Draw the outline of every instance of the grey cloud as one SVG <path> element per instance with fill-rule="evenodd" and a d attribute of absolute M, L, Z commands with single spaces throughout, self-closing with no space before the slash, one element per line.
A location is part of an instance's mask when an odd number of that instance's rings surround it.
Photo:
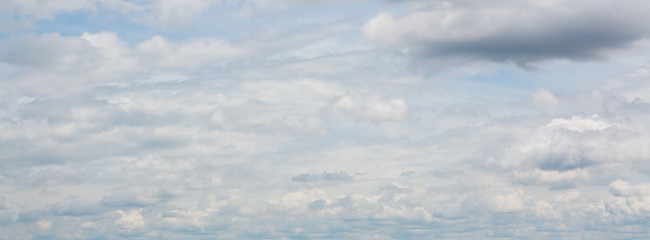
<path fill-rule="evenodd" d="M 411 170 L 403 172 L 399 175 L 405 177 L 409 177 L 413 176 L 416 172 Z"/>
<path fill-rule="evenodd" d="M 308 182 L 329 181 L 350 181 L 354 178 L 345 172 L 339 172 L 333 173 L 323 172 L 325 173 L 317 174 L 302 174 L 291 178 L 292 181 L 301 182 Z"/>
<path fill-rule="evenodd" d="M 25 209 L 27 210 L 22 210 L 17 213 L 15 217 L 14 216 L 16 222 L 35 222 L 45 217 L 48 217 L 49 215 L 46 210 L 42 209 Z"/>
<path fill-rule="evenodd" d="M 539 161 L 539 168 L 543 170 L 550 170 L 563 171 L 572 170 L 578 168 L 583 168 L 588 166 L 594 164 L 594 163 L 583 157 L 585 153 L 576 153 L 575 157 L 567 154 L 555 155 L 543 156 Z"/>
<path fill-rule="evenodd" d="M 605 169 L 618 161 L 629 164 L 625 169 L 645 164 L 633 161 L 643 157 L 644 112 L 631 111 L 644 106 L 630 105 L 631 120 L 619 119 L 613 115 L 564 117 L 544 119 L 527 119 L 521 116 L 504 119 L 487 119 L 484 125 L 462 124 L 452 131 L 423 140 L 372 139 L 299 148 L 316 142 L 295 138 L 300 142 L 268 147 L 279 140 L 267 130 L 250 135 L 252 139 L 272 135 L 259 144 L 273 150 L 251 153 L 259 147 L 223 154 L 237 139 L 224 131 L 243 131 L 250 128 L 242 120 L 256 121 L 254 117 L 299 109 L 319 117 L 317 112 L 328 108 L 340 91 L 338 87 L 313 81 L 265 82 L 248 83 L 230 90 L 198 92 L 191 89 L 189 80 L 169 89 L 157 84 L 148 85 L 152 90 L 134 94 L 130 88 L 113 89 L 99 95 L 111 97 L 104 102 L 52 102 L 58 104 L 104 110 L 101 114 L 91 111 L 77 112 L 75 116 L 62 114 L 55 125 L 16 125 L 23 133 L 29 129 L 40 133 L 43 139 L 61 133 L 44 131 L 50 128 L 58 129 L 71 121 L 80 125 L 95 123 L 100 131 L 73 131 L 69 133 L 88 134 L 89 138 L 51 138 L 94 142 L 79 149 L 100 143 L 95 142 L 100 135 L 124 143 L 117 148 L 127 150 L 117 153 L 108 151 L 89 156 L 92 160 L 73 162 L 60 161 L 57 166 L 34 164 L 22 180 L 14 175 L 7 175 L 13 184 L 17 180 L 39 187 L 58 186 L 80 182 L 95 186 L 110 184 L 116 187 L 94 197 L 95 201 L 68 199 L 31 210 L 25 210 L 19 223 L 8 221 L 9 226 L 24 224 L 26 232 L 39 230 L 35 223 L 46 218 L 53 220 L 56 227 L 66 217 L 66 225 L 91 225 L 98 220 L 98 232 L 115 232 L 120 237 L 157 232 L 182 235 L 227 233 L 240 238 L 265 236 L 306 238 L 327 236 L 347 238 L 348 234 L 330 232 L 350 228 L 349 221 L 362 233 L 376 232 L 396 238 L 435 236 L 442 238 L 486 236 L 486 230 L 466 232 L 492 223 L 477 219 L 500 219 L 495 236 L 514 234 L 510 229 L 547 221 L 546 217 L 558 217 L 554 221 L 567 223 L 569 231 L 582 231 L 599 218 L 610 220 L 602 209 L 588 201 L 569 204 L 554 200 L 553 196 L 569 189 L 591 193 L 585 184 L 594 184 L 594 177 L 602 164 Z M 34 101 L 35 108 L 14 118 L 17 123 L 48 118 L 46 113 L 38 114 L 38 108 L 45 109 L 49 106 Z M 176 148 L 145 146 L 148 140 L 176 138 L 189 143 Z M 326 169 L 334 164 L 345 171 L 307 173 L 294 176 L 286 187 L 286 170 L 299 173 L 307 169 Z M 510 152 L 509 161 L 526 163 L 522 166 L 499 165 L 500 158 L 491 154 L 500 151 Z M 626 217 L 627 202 L 610 202 L 618 217 Z M 423 173 L 434 171 L 444 174 L 412 174 L 408 177 L 397 177 L 413 169 Z M 249 108 L 252 104 L 256 108 L 237 117 L 233 116 L 237 108 Z M 226 108 L 224 115 L 207 122 L 212 112 Z M 625 198 L 629 195 L 618 185 L 609 190 Z M 640 93 L 626 93 L 621 86 L 610 94 L 629 94 L 632 100 Z M 430 225 L 453 228 L 462 233 L 451 234 Z M 591 145 L 613 147 L 595 153 Z M 582 166 L 579 159 L 593 159 L 594 164 Z M 618 173 L 605 171 L 604 182 Z M 512 223 L 513 219 L 529 219 L 529 223 Z M 591 209 L 587 216 L 570 215 Z M 342 182 L 341 187 L 317 188 Z M 363 170 L 366 174 L 353 176 L 348 173 Z M 535 196 L 540 187 L 548 196 Z M 543 144 L 549 135 L 555 145 Z M 538 232 L 517 233 L 523 238 Z M 577 162 L 558 160 L 573 156 Z M 414 228 L 406 231 L 400 230 L 405 224 Z M 307 97 L 300 93 L 312 93 L 319 96 Z M 625 128 L 641 130 L 632 134 Z M 120 226 L 114 226 L 116 221 L 123 218 Z M 277 150 L 298 146 L 296 150 Z M 617 107 L 612 114 L 626 109 Z M 300 99 L 300 103 L 291 103 L 291 99 Z M 472 106 L 477 104 L 463 103 L 459 106 Z M 303 161 L 308 156 L 318 160 Z M 225 141 L 224 149 L 216 145 Z M 128 222 L 130 215 L 138 221 Z M 557 237 L 572 235 L 562 232 Z M 289 217 L 293 220 L 276 223 Z M 298 225 L 302 232 L 293 232 Z M 138 220 L 141 214 L 145 225 Z M 140 104 L 129 104 L 128 99 Z M 641 210 L 634 216 L 643 216 Z"/>
<path fill-rule="evenodd" d="M 520 183 L 527 186 L 538 185 L 546 185 L 554 190 L 575 188 L 579 184 L 581 184 L 589 179 L 589 171 L 585 169 L 578 168 L 570 170 L 549 170 L 537 169 L 530 171 L 515 171 L 513 175 L 516 180 Z"/>
<path fill-rule="evenodd" d="M 326 202 L 322 199 L 317 199 L 319 200 L 315 200 L 309 204 L 309 208 L 312 209 L 321 209 L 325 207 L 326 206 Z"/>
<path fill-rule="evenodd" d="M 85 200 L 80 199 L 74 196 L 65 199 L 61 201 L 55 203 L 48 207 L 53 215 L 58 216 L 73 216 L 75 217 L 91 215 L 97 215 L 102 213 L 107 210 L 101 206 L 97 203 L 95 203 Z"/>
<path fill-rule="evenodd" d="M 150 206 L 156 203 L 158 199 L 146 196 L 142 194 L 136 193 L 124 193 L 118 192 L 113 194 L 103 197 L 100 203 L 105 206 L 116 208 L 124 208 L 139 207 L 143 207 Z"/>
<path fill-rule="evenodd" d="M 650 20 L 646 13 L 650 8 L 647 1 L 628 0 L 624 1 L 557 1 L 544 3 L 540 1 L 505 1 L 487 4 L 478 4 L 473 1 L 461 3 L 449 2 L 420 10 L 399 18 L 386 14 L 380 14 L 368 22 L 363 29 L 366 38 L 372 41 L 384 44 L 416 57 L 417 61 L 441 61 L 453 59 L 480 61 L 511 62 L 525 68 L 531 68 L 538 63 L 551 60 L 566 59 L 577 61 L 604 59 L 610 50 L 620 49 L 648 36 L 650 29 L 645 23 Z"/>
<path fill-rule="evenodd" d="M 81 39 L 73 37 L 65 37 L 55 33 L 38 36 L 29 35 L 9 38 L 0 40 L 3 46 L 0 49 L 0 61 L 21 66 L 37 68 L 66 68 L 73 64 L 77 69 L 93 62 L 94 58 L 98 57 L 89 44 Z"/>
<path fill-rule="evenodd" d="M 1 211 L 8 208 L 10 205 L 4 196 L 0 195 L 0 211 Z"/>
<path fill-rule="evenodd" d="M 117 74 L 81 91 L 63 91 L 76 85 L 68 78 L 87 79 L 97 75 L 71 69 L 57 69 L 57 63 L 29 66 L 42 70 L 19 72 L 18 62 L 1 66 L 12 73 L 0 80 L 0 163 L 0 230 L 8 239 L 113 239 L 134 238 L 155 239 L 220 238 L 229 239 L 400 239 L 577 238 L 592 239 L 643 238 L 648 235 L 648 145 L 649 87 L 644 69 L 635 72 L 638 78 L 576 93 L 540 91 L 531 99 L 540 109 L 489 100 L 496 97 L 516 101 L 531 89 L 507 91 L 518 96 L 496 96 L 477 90 L 468 90 L 487 99 L 468 100 L 461 92 L 451 93 L 456 86 L 445 88 L 445 77 L 405 79 L 404 61 L 374 50 L 359 54 L 355 50 L 311 52 L 308 58 L 267 59 L 267 52 L 284 53 L 329 36 L 330 32 L 309 31 L 308 36 L 284 42 L 279 35 L 270 38 L 263 54 L 250 57 L 237 54 L 214 58 L 210 53 L 242 45 L 219 39 L 169 40 L 159 37 L 151 40 L 147 57 L 140 56 L 142 43 L 122 43 L 111 33 L 83 35 L 97 53 L 86 55 L 85 49 L 70 56 L 102 56 L 103 60 L 87 71 L 105 73 L 137 71 L 132 74 Z M 463 8 L 488 8 L 493 2 L 466 0 Z M 241 57 L 248 59 L 231 65 L 220 61 Z M 431 111 L 431 101 L 449 107 Z M 47 81 L 61 83 L 57 90 L 50 90 Z M 350 31 L 336 30 L 331 35 L 346 35 Z M 435 11 L 433 0 L 431 4 L 421 11 Z M 149 66 L 142 59 L 155 60 Z M 59 37 L 76 43 L 75 38 Z M 333 42 L 333 47 L 348 42 Z M 345 1 L 322 1 L 326 4 Z"/>

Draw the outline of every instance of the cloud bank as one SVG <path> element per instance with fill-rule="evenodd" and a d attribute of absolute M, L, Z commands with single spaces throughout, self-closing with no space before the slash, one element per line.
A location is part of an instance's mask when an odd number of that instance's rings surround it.
<path fill-rule="evenodd" d="M 650 94 L 646 16 L 647 3 L 639 1 L 557 1 L 547 2 L 525 1 L 410 1 L 226 1 L 185 4 L 175 1 L 65 1 L 70 4 L 2 1 L 2 18 L 31 26 L 0 36 L 0 230 L 6 239 L 427 239 L 533 238 L 538 239 L 641 239 L 650 238 L 650 151 Z M 548 71 L 526 71 L 509 65 L 538 66 Z M 82 19 L 90 24 L 65 27 L 71 19 Z"/>

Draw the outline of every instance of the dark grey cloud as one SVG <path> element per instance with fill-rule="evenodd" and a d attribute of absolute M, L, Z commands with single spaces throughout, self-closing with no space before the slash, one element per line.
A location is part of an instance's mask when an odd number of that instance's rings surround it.
<path fill-rule="evenodd" d="M 75 217 L 91 215 L 97 215 L 102 213 L 107 210 L 97 204 L 86 200 L 79 199 L 78 197 L 73 196 L 65 199 L 61 201 L 55 203 L 48 207 L 51 213 L 56 216 L 73 216 Z"/>
<path fill-rule="evenodd" d="M 555 1 L 551 2 L 535 1 L 502 1 L 486 4 L 473 1 L 447 2 L 436 1 L 419 10 L 402 17 L 396 17 L 386 13 L 378 15 L 367 23 L 363 29 L 366 39 L 386 45 L 413 56 L 419 61 L 465 60 L 503 62 L 510 62 L 525 68 L 529 68 L 540 62 L 559 59 L 568 59 L 574 61 L 596 60 L 606 58 L 608 51 L 623 48 L 650 35 L 650 28 L 646 24 L 650 19 L 646 13 L 650 8 L 648 1 L 627 0 L 623 1 Z"/>

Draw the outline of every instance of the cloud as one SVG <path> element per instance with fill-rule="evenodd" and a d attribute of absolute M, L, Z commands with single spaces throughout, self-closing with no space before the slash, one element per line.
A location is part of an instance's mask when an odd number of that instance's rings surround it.
<path fill-rule="evenodd" d="M 101 200 L 101 204 L 106 206 L 113 207 L 139 207 L 150 206 L 154 204 L 157 200 L 156 198 L 148 197 L 141 194 L 135 193 L 126 193 L 128 194 L 120 193 L 116 193 L 105 197 Z"/>
<path fill-rule="evenodd" d="M 150 22 L 166 28 L 178 30 L 184 29 L 191 25 L 195 21 L 214 3 L 208 0 L 199 0 L 190 2 L 179 0 L 160 0 L 152 2 L 151 6 L 154 10 L 149 14 L 152 14 Z"/>
<path fill-rule="evenodd" d="M 193 39 L 180 43 L 171 42 L 160 36 L 155 36 L 150 39 L 138 45 L 137 48 L 138 55 L 142 57 L 142 61 L 143 65 L 150 65 L 170 68 L 199 66 L 207 62 L 222 59 L 227 59 L 245 54 L 247 51 L 242 48 L 233 47 L 226 41 L 221 39 L 199 38 Z"/>
<path fill-rule="evenodd" d="M 520 211 L 525 210 L 527 207 L 526 200 L 521 191 L 510 191 L 508 192 L 491 196 L 485 199 L 485 203 L 488 209 L 493 212 L 504 213 Z"/>
<path fill-rule="evenodd" d="M 8 204 L 0 212 L 0 222 L 31 236 L 39 234 L 38 220 L 52 221 L 51 235 L 67 231 L 63 226 L 75 226 L 71 233 L 89 237 L 104 235 L 111 237 L 176 234 L 183 237 L 193 234 L 227 235 L 237 238 L 261 236 L 296 238 L 348 238 L 373 234 L 399 239 L 432 236 L 443 238 L 479 238 L 486 235 L 527 237 L 541 234 L 535 230 L 511 231 L 529 227 L 531 222 L 558 237 L 568 236 L 608 221 L 638 220 L 644 217 L 644 200 L 631 199 L 645 194 L 641 183 L 625 177 L 643 179 L 647 144 L 644 104 L 636 98 L 644 96 L 642 79 L 612 83 L 596 88 L 601 94 L 591 94 L 593 89 L 554 96 L 565 105 L 536 118 L 534 107 L 521 112 L 507 104 L 509 111 L 504 117 L 484 111 L 489 105 L 485 102 L 453 99 L 447 120 L 456 122 L 453 128 L 438 132 L 430 131 L 442 116 L 430 110 L 431 100 L 419 100 L 403 90 L 359 89 L 344 82 L 301 78 L 269 79 L 227 79 L 197 78 L 191 70 L 181 68 L 165 72 L 152 67 L 152 71 L 123 85 L 98 86 L 83 94 L 70 94 L 63 97 L 42 96 L 16 97 L 6 103 L 11 118 L 1 122 L 4 160 L 3 181 L 12 191 L 2 192 Z M 383 129 L 402 128 L 425 137 L 389 137 Z M 594 105 L 588 109 L 599 114 L 582 114 L 583 101 Z M 621 104 L 616 108 L 593 107 L 602 102 Z M 482 120 L 482 124 L 458 121 L 466 118 Z M 22 196 L 44 196 L 37 203 Z M 337 229 L 358 229 L 355 233 L 341 232 Z M 422 117 L 421 122 L 412 121 L 411 114 Z M 524 93 L 517 102 L 529 100 Z M 432 223 L 445 227 L 431 229 Z"/>
<path fill-rule="evenodd" d="M 297 176 L 292 177 L 291 179 L 292 181 L 301 182 L 306 182 L 327 181 L 351 181 L 353 177 L 349 175 L 345 172 L 341 172 L 331 173 L 325 172 L 321 174 L 301 174 Z"/>
<path fill-rule="evenodd" d="M 141 82 L 171 81 L 160 79 L 166 74 L 178 81 L 179 71 L 200 68 L 236 60 L 256 50 L 241 46 L 235 46 L 224 39 L 214 38 L 194 38 L 181 41 L 170 41 L 158 35 L 137 44 L 128 44 L 118 37 L 117 33 L 104 31 L 97 33 L 84 33 L 79 36 L 62 36 L 57 33 L 49 33 L 38 35 L 26 34 L 0 39 L 0 63 L 11 65 L 12 72 L 32 81 L 21 81 L 13 84 L 17 87 L 27 88 L 32 92 L 40 92 L 49 96 L 71 91 L 79 91 L 111 83 L 123 86 Z"/>
<path fill-rule="evenodd" d="M 402 99 L 383 99 L 376 95 L 355 95 L 347 94 L 340 97 L 333 106 L 334 110 L 342 113 L 347 117 L 355 121 L 397 121 L 405 119 L 407 114 L 407 107 L 406 102 Z"/>
<path fill-rule="evenodd" d="M 38 68 L 44 68 L 64 70 L 70 70 L 71 66 L 75 66 L 82 69 L 92 67 L 87 64 L 92 63 L 95 56 L 90 45 L 81 39 L 74 37 L 67 37 L 61 36 L 57 33 L 51 33 L 39 36 L 29 35 L 1 40 L 3 44 L 1 51 L 0 60 L 7 63 L 22 66 Z"/>
<path fill-rule="evenodd" d="M 52 213 L 56 216 L 74 216 L 76 217 L 90 215 L 97 215 L 102 213 L 106 209 L 103 209 L 91 201 L 79 199 L 78 197 L 74 196 L 65 199 L 61 201 L 55 203 L 49 207 Z"/>
<path fill-rule="evenodd" d="M 52 222 L 52 221 L 45 220 L 41 220 L 37 222 L 39 227 L 44 230 L 48 230 L 48 229 L 52 228 L 53 223 Z"/>
<path fill-rule="evenodd" d="M 547 185 L 554 189 L 571 188 L 575 187 L 577 183 L 583 182 L 589 179 L 589 172 L 584 169 L 573 169 L 565 171 L 552 170 L 534 169 L 533 171 L 523 172 L 514 171 L 515 178 L 520 180 L 523 184 L 534 184 Z"/>
<path fill-rule="evenodd" d="M 551 112 L 557 108 L 560 103 L 559 99 L 556 95 L 549 91 L 545 89 L 540 89 L 535 93 L 531 96 L 531 100 L 535 107 L 544 111 Z"/>
<path fill-rule="evenodd" d="M 510 62 L 525 68 L 531 68 L 538 63 L 552 60 L 565 59 L 577 61 L 604 59 L 610 50 L 625 48 L 632 43 L 645 37 L 650 33 L 650 29 L 643 23 L 649 19 L 645 13 L 650 7 L 646 1 L 629 0 L 620 2 L 608 1 L 554 1 L 550 2 L 532 1 L 500 1 L 487 4 L 476 1 L 461 1 L 457 2 L 437 1 L 404 16 L 396 17 L 390 13 L 381 13 L 366 23 L 362 29 L 365 36 L 368 40 L 385 45 L 424 61 L 438 61 L 454 59 L 476 61 Z"/>
<path fill-rule="evenodd" d="M 128 238 L 183 239 L 209 236 L 225 239 L 384 239 L 582 238 L 587 239 L 648 238 L 649 133 L 650 99 L 645 49 L 613 62 L 578 65 L 566 60 L 550 65 L 550 72 L 526 72 L 496 64 L 479 63 L 491 58 L 455 55 L 450 57 L 418 56 L 445 64 L 468 63 L 449 72 L 434 74 L 408 66 L 405 56 L 370 47 L 356 30 L 379 11 L 407 11 L 382 1 L 318 1 L 318 11 L 297 1 L 223 1 L 162 12 L 162 6 L 183 8 L 176 2 L 136 1 L 145 9 L 130 13 L 105 12 L 100 2 L 86 25 L 63 31 L 69 19 L 87 15 L 53 13 L 55 18 L 37 25 L 33 34 L 15 34 L 0 40 L 0 224 L 0 231 L 9 239 L 117 239 Z M 540 28 L 549 21 L 545 14 L 567 12 L 556 19 L 561 23 L 578 11 L 598 11 L 605 3 L 578 3 L 538 2 L 430 1 L 408 1 L 414 12 L 386 20 L 395 25 L 415 14 L 422 14 L 424 23 L 439 24 L 429 19 L 431 12 L 476 13 L 477 17 L 494 16 L 482 11 L 518 10 L 540 21 L 531 24 Z M 460 15 L 476 32 L 457 28 L 460 37 L 453 35 L 453 28 L 440 30 L 455 41 L 467 33 L 471 42 L 487 38 L 519 18 L 506 11 L 502 25 L 489 26 Z M 245 22 L 213 22 L 207 27 L 191 24 L 212 15 L 223 20 L 222 11 L 244 11 L 247 5 L 253 7 Z M 161 29 L 130 25 L 129 19 L 138 14 L 161 18 Z M 406 40 L 397 36 L 390 46 L 402 51 Z M 542 4 L 540 12 L 530 11 L 530 6 Z M 267 5 L 283 11 L 261 10 Z M 453 18 L 450 27 L 463 25 Z M 539 34 L 555 33 L 542 27 Z M 425 37 L 411 43 L 422 45 Z M 430 27 L 422 23 L 425 36 Z M 510 79 L 523 79 L 512 86 Z M 407 31 L 407 25 L 393 30 Z M 167 22 L 177 18 L 181 24 Z"/>
<path fill-rule="evenodd" d="M 613 194 L 618 197 L 626 197 L 637 196 L 644 197 L 650 195 L 650 184 L 632 184 L 629 182 L 619 179 L 617 179 L 609 184 L 609 191 Z"/>
<path fill-rule="evenodd" d="M 146 226 L 146 223 L 144 218 L 141 213 L 143 209 L 139 209 L 135 210 L 131 210 L 127 211 L 119 210 L 115 211 L 120 215 L 120 218 L 115 221 L 115 224 L 125 228 L 131 229 L 136 228 L 141 228 Z"/>
<path fill-rule="evenodd" d="M 545 170 L 565 171 L 587 167 L 602 161 L 608 161 L 604 157 L 613 154 L 604 152 L 597 147 L 601 142 L 608 142 L 611 131 L 606 131 L 611 125 L 595 115 L 590 117 L 574 116 L 570 119 L 554 119 L 544 127 L 539 129 L 524 143 L 520 146 L 514 147 L 502 161 L 504 167 L 526 166 L 528 164 L 533 164 L 526 167 L 535 167 Z M 626 129 L 620 129 L 622 132 Z"/>
<path fill-rule="evenodd" d="M 632 183 L 618 179 L 609 184 L 609 190 L 614 196 L 607 202 L 608 212 L 615 216 L 617 221 L 642 221 L 648 218 L 648 212 L 650 212 L 650 185 L 647 183 Z"/>
<path fill-rule="evenodd" d="M 8 208 L 9 206 L 10 208 L 10 204 L 7 202 L 6 197 L 0 195 L 0 211 Z"/>

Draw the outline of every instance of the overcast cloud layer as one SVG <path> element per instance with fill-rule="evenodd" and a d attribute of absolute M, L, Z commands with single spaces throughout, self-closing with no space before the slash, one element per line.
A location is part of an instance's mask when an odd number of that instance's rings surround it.
<path fill-rule="evenodd" d="M 650 51 L 649 2 L 639 0 L 607 1 L 423 1 L 295 1 L 176 1 L 76 0 L 44 1 L 0 1 L 0 239 L 555 239 L 650 239 Z"/>

